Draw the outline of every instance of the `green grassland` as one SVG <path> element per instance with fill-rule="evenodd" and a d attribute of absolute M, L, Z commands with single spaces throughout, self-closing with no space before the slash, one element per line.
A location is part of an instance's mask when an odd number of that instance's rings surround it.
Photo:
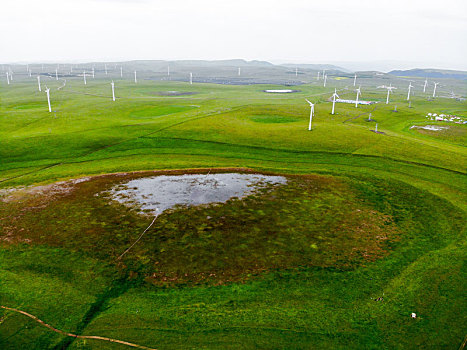
<path fill-rule="evenodd" d="M 404 79 L 394 78 L 400 86 L 385 105 L 386 90 L 376 89 L 381 81 L 361 79 L 363 99 L 381 102 L 367 107 L 338 103 L 333 116 L 328 99 L 336 87 L 341 98 L 354 99 L 352 79 L 329 78 L 326 89 L 314 79 L 293 87 L 298 93 L 275 95 L 262 90 L 285 87 L 276 85 L 189 84 L 182 81 L 144 80 L 143 73 L 137 84 L 115 77 L 117 101 L 111 101 L 110 79 L 89 79 L 85 87 L 79 77 L 60 81 L 44 77 L 42 82 L 50 87 L 53 113 L 48 112 L 45 94 L 37 91 L 36 80 L 24 77 L 0 86 L 0 200 L 0 254 L 0 304 L 29 312 L 54 327 L 75 334 L 105 336 L 159 349 L 227 349 L 232 348 L 315 349 L 458 349 L 467 332 L 466 270 L 467 198 L 467 125 L 430 121 L 425 118 L 427 112 L 467 116 L 467 102 L 441 97 L 433 99 L 417 87 L 409 109 Z M 180 207 L 163 213 L 135 248 L 120 261 L 118 257 L 152 221 L 152 217 L 107 199 L 106 190 L 127 179 L 146 176 L 153 171 L 227 172 L 219 168 L 240 168 L 244 171 L 287 175 L 289 183 L 222 204 L 188 208 Z M 125 349 L 123 345 L 96 340 L 65 337 L 24 316 L 0 308 L 0 349 Z M 99 176 L 56 192 L 47 186 L 38 191 L 33 187 L 81 177 L 124 172 L 125 176 Z M 450 125 L 447 132 L 422 132 L 411 125 Z M 313 130 L 308 132 L 309 108 L 305 98 L 316 103 Z M 165 94 L 169 91 L 194 94 Z M 379 133 L 372 132 L 377 121 Z"/>

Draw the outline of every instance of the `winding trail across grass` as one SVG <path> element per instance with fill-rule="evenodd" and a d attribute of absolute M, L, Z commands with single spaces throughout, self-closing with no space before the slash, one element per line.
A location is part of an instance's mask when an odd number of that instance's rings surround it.
<path fill-rule="evenodd" d="M 57 329 L 41 320 L 35 316 L 24 311 L 0 305 L 0 308 L 15 312 L 26 316 L 30 318 L 51 330 L 62 335 L 75 338 L 82 339 L 93 339 L 106 341 L 114 343 L 117 343 L 125 345 L 136 348 L 148 350 L 157 350 L 157 349 L 144 346 L 120 340 L 105 337 L 97 336 L 90 336 L 78 335 L 70 333 Z"/>

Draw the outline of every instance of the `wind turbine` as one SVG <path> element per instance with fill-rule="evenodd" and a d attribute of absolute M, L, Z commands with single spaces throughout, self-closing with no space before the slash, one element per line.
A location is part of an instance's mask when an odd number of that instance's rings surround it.
<path fill-rule="evenodd" d="M 340 97 L 338 95 L 335 87 L 335 91 L 332 96 L 333 98 L 332 113 L 330 114 L 334 115 L 335 107 L 336 99 Z"/>
<path fill-rule="evenodd" d="M 95 70 L 93 66 L 92 68 L 92 77 L 94 80 L 95 76 Z"/>
<path fill-rule="evenodd" d="M 407 97 L 407 101 L 411 100 L 410 99 L 411 89 L 413 87 L 411 83 L 412 82 L 409 82 L 408 93 Z"/>
<path fill-rule="evenodd" d="M 111 83 L 112 93 L 112 100 L 115 101 L 115 96 L 114 87 L 114 83 L 113 79 Z"/>
<path fill-rule="evenodd" d="M 298 74 L 298 67 L 296 67 L 295 71 L 295 75 L 297 78 Z"/>
<path fill-rule="evenodd" d="M 434 85 L 433 98 L 435 98 L 437 85 L 439 85 L 439 81 L 438 83 L 436 82 L 434 82 Z"/>
<path fill-rule="evenodd" d="M 37 77 L 38 85 L 38 89 L 40 93 L 41 91 L 41 86 L 40 79 L 40 75 L 38 75 Z"/>
<path fill-rule="evenodd" d="M 387 95 L 387 99 L 386 104 L 390 103 L 389 102 L 389 96 L 393 89 L 395 89 L 397 88 L 393 87 L 391 85 L 388 87 L 386 87 L 388 91 Z"/>
<path fill-rule="evenodd" d="M 359 95 L 360 97 L 361 95 L 361 86 L 359 86 L 358 89 L 356 89 L 357 94 L 356 95 L 355 107 L 358 108 Z"/>
<path fill-rule="evenodd" d="M 108 74 L 107 70 L 107 66 L 105 63 L 105 74 L 107 75 Z"/>
<path fill-rule="evenodd" d="M 317 79 L 319 82 L 320 78 L 320 71 L 318 71 L 317 75 Z"/>
<path fill-rule="evenodd" d="M 32 74 L 31 70 L 28 70 L 29 76 L 30 78 L 32 75 Z"/>
<path fill-rule="evenodd" d="M 324 80 L 323 87 L 326 87 L 327 75 L 326 73 L 324 76 Z"/>
<path fill-rule="evenodd" d="M 311 131 L 312 123 L 312 119 L 314 115 L 314 104 L 309 101 L 310 100 L 305 99 L 309 104 L 311 108 L 310 113 L 309 125 L 308 130 Z"/>
<path fill-rule="evenodd" d="M 120 75 L 122 79 L 123 76 L 123 69 L 121 65 L 120 70 Z"/>
<path fill-rule="evenodd" d="M 84 85 L 87 85 L 86 78 L 86 71 L 83 71 L 83 75 Z"/>
<path fill-rule="evenodd" d="M 58 80 L 58 69 L 56 68 L 55 72 L 56 80 Z"/>
<path fill-rule="evenodd" d="M 9 73 L 8 71 L 6 73 L 7 83 L 9 86 L 10 82 Z"/>
<path fill-rule="evenodd" d="M 170 66 L 168 66 L 167 69 L 167 75 L 170 76 Z"/>
<path fill-rule="evenodd" d="M 47 95 L 48 103 L 49 112 L 52 112 L 51 108 L 50 97 L 50 92 L 49 94 L 50 89 L 46 86 L 46 87 L 45 91 Z"/>
<path fill-rule="evenodd" d="M 426 88 L 428 83 L 427 79 L 425 79 L 423 91 L 425 93 L 426 92 Z"/>
<path fill-rule="evenodd" d="M 135 69 L 134 74 L 134 81 L 136 85 L 137 82 L 137 74 Z"/>
<path fill-rule="evenodd" d="M 392 87 L 390 84 L 390 86 L 386 86 L 383 85 L 378 87 L 379 88 L 386 88 L 388 92 L 387 93 L 387 97 L 386 104 L 390 103 L 389 102 L 389 96 L 393 89 L 397 89 L 396 87 Z"/>
<path fill-rule="evenodd" d="M 241 74 L 241 69 L 242 68 L 238 67 L 238 76 L 242 75 Z"/>
<path fill-rule="evenodd" d="M 323 70 L 322 75 L 324 78 L 326 70 L 324 68 Z"/>
<path fill-rule="evenodd" d="M 193 84 L 193 74 L 194 73 L 190 72 L 190 84 Z"/>
<path fill-rule="evenodd" d="M 357 74 L 355 72 L 353 85 L 355 88 L 356 84 Z"/>

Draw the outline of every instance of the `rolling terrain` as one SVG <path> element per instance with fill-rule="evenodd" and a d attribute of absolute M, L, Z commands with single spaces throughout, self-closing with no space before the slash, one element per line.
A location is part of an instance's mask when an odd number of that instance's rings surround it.
<path fill-rule="evenodd" d="M 90 70 L 91 64 L 62 69 L 57 81 L 50 65 L 41 72 L 42 86 L 49 86 L 53 113 L 48 113 L 46 94 L 38 91 L 36 77 L 18 72 L 9 86 L 2 79 L 0 91 L 0 305 L 30 313 L 56 329 L 82 336 L 101 336 L 159 349 L 201 348 L 218 349 L 240 348 L 327 349 L 458 348 L 465 339 L 467 319 L 466 285 L 467 183 L 467 124 L 430 120 L 427 113 L 455 115 L 467 120 L 467 101 L 448 97 L 451 90 L 465 97 L 466 85 L 456 79 L 443 79 L 437 97 L 432 97 L 432 86 L 423 94 L 423 78 L 410 77 L 415 87 L 410 106 L 406 100 L 408 79 L 370 72 L 358 78 L 363 100 L 379 102 L 368 106 L 338 103 L 332 116 L 330 97 L 336 87 L 341 99 L 354 99 L 353 74 L 331 72 L 325 88 L 314 70 L 270 65 L 260 62 L 245 64 L 235 61 L 197 66 L 194 62 L 171 63 L 171 75 L 166 74 L 167 62 L 125 62 L 122 78 L 119 65 L 109 64 L 108 75 L 97 62 L 96 78 L 87 77 L 87 86 L 78 72 Z M 109 190 L 125 181 L 148 176 L 190 173 L 210 174 L 236 172 L 284 175 L 289 182 L 222 203 L 193 207 L 177 207 L 162 213 L 129 253 L 119 257 L 153 221 L 152 216 L 110 200 Z M 28 316 L 0 308 L 0 349 L 126 349 L 126 345 L 95 339 L 70 337 L 50 330 Z M 312 131 L 307 131 L 310 109 L 304 98 L 316 103 Z M 386 105 L 386 90 L 375 87 L 390 84 L 398 87 Z M 300 91 L 288 94 L 267 94 L 264 90 L 286 88 Z M 428 125 L 449 126 L 441 132 L 419 128 Z M 112 102 L 110 80 L 115 82 L 116 102 Z M 194 84 L 187 83 L 189 72 L 194 71 Z M 133 83 L 133 71 L 138 70 L 138 84 Z"/>

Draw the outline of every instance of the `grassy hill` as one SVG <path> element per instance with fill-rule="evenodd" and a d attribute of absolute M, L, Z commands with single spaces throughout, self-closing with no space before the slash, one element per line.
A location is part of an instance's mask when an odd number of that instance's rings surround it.
<path fill-rule="evenodd" d="M 388 74 L 399 76 L 407 76 L 425 78 L 437 79 L 441 78 L 467 80 L 467 72 L 463 71 L 448 70 L 432 69 L 412 69 L 410 70 L 394 70 L 389 72 Z"/>
<path fill-rule="evenodd" d="M 298 80 L 290 69 L 265 66 L 245 67 L 240 78 L 235 70 L 197 67 L 193 86 L 186 82 L 187 65 L 175 66 L 168 80 L 165 62 L 156 69 L 153 63 L 125 63 L 123 80 L 117 64 L 105 74 L 101 65 L 96 64 L 96 77 L 85 86 L 78 72 L 85 66 L 62 69 L 60 80 L 47 76 L 49 66 L 42 73 L 42 80 L 50 89 L 53 113 L 48 112 L 45 94 L 37 91 L 37 79 L 18 72 L 9 86 L 2 79 L 0 95 L 0 305 L 27 311 L 57 329 L 81 335 L 99 335 L 160 349 L 193 348 L 316 348 L 320 349 L 405 348 L 458 348 L 465 336 L 467 305 L 464 295 L 466 286 L 467 180 L 467 125 L 427 120 L 427 113 L 444 113 L 467 117 L 467 102 L 443 97 L 452 89 L 465 95 L 465 86 L 457 80 L 445 79 L 435 100 L 416 83 L 410 108 L 406 99 L 407 79 L 370 75 L 358 79 L 364 99 L 380 102 L 368 107 L 337 103 L 335 116 L 331 114 L 330 96 L 336 87 L 341 98 L 355 98 L 352 79 L 330 74 L 326 88 L 313 71 L 304 71 Z M 288 184 L 216 205 L 174 209 L 163 213 L 138 244 L 120 261 L 117 257 L 147 228 L 153 218 L 108 199 L 105 191 L 126 180 L 155 174 L 182 173 L 186 171 L 208 173 L 240 171 L 280 174 L 288 177 Z M 59 334 L 20 314 L 0 308 L 0 348 L 5 349 L 125 349 L 123 345 L 92 339 L 77 339 Z M 283 88 L 295 82 L 296 94 L 267 94 L 262 90 Z M 386 91 L 375 87 L 389 82 L 398 87 L 386 106 Z M 436 125 L 449 126 L 446 132 L 426 132 L 411 126 Z M 316 103 L 312 132 L 308 131 L 309 107 L 304 98 Z M 117 101 L 111 100 L 110 79 L 115 81 Z M 137 85 L 132 80 L 133 69 L 141 69 Z M 199 83 L 215 77 L 224 84 Z M 282 85 L 256 83 L 273 79 Z M 241 78 L 244 85 L 226 84 Z"/>

